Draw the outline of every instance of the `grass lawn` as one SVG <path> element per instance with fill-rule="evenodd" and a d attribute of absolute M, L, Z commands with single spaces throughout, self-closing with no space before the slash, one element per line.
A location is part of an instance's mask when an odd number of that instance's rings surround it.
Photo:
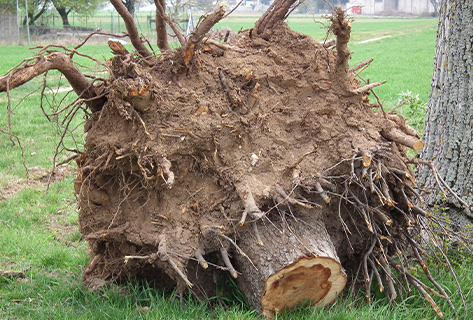
<path fill-rule="evenodd" d="M 77 210 L 73 193 L 73 175 L 66 173 L 64 179 L 51 185 L 49 192 L 45 192 L 46 169 L 50 167 L 59 134 L 55 126 L 42 115 L 38 91 L 28 94 L 39 87 L 43 80 L 39 78 L 11 92 L 14 107 L 22 100 L 12 116 L 13 132 L 21 138 L 27 165 L 31 170 L 32 181 L 27 185 L 20 149 L 12 144 L 7 135 L 0 135 L 0 270 L 15 270 L 25 272 L 26 278 L 0 277 L 0 319 L 260 319 L 258 315 L 245 304 L 234 286 L 229 287 L 233 293 L 223 301 L 227 305 L 210 308 L 205 304 L 190 300 L 184 307 L 171 296 L 148 286 L 131 282 L 120 287 L 116 286 L 95 292 L 81 286 L 81 275 L 88 262 L 87 246 L 78 231 Z M 400 92 L 411 91 L 413 95 L 419 95 L 419 102 L 414 106 L 406 105 L 402 110 L 412 123 L 422 125 L 423 109 L 417 107 L 428 99 L 433 63 L 437 22 L 433 19 L 360 18 L 353 23 L 352 41 L 350 47 L 353 52 L 352 64 L 371 58 L 375 59 L 371 66 L 361 74 L 364 79 L 372 81 L 388 80 L 387 84 L 376 90 L 387 109 L 397 105 Z M 340 299 L 330 307 L 313 310 L 302 308 L 277 317 L 281 319 L 434 319 L 434 313 L 424 300 L 418 297 L 403 297 L 392 307 L 380 294 L 369 306 L 360 292 Z M 289 20 L 292 29 L 312 35 L 316 40 L 323 40 L 327 32 L 310 16 L 293 16 Z M 0 74 L 4 73 L 32 53 L 26 47 L 1 47 Z M 452 275 L 432 260 L 431 268 L 437 268 L 441 281 L 448 289 L 458 309 L 461 303 Z M 469 266 L 471 260 L 455 259 L 458 278 L 468 291 L 473 281 L 473 272 Z M 236 16 L 220 23 L 220 27 L 230 27 L 237 30 L 250 27 L 257 18 Z M 99 58 L 111 56 L 107 46 L 85 46 L 83 52 Z M 78 137 L 75 141 L 69 135 L 65 145 L 70 148 L 81 147 L 83 137 L 80 116 L 76 121 Z M 2 129 L 7 121 L 5 93 L 0 95 L 0 116 Z M 57 73 L 51 72 L 51 88 L 64 87 L 68 84 Z M 442 300 L 436 299 L 449 320 L 456 316 Z M 52 95 L 45 94 L 55 107 L 59 101 L 52 101 Z M 473 310 L 473 300 L 470 296 L 468 307 Z M 459 311 L 458 318 L 467 318 L 463 311 Z M 66 96 L 64 101 L 72 101 L 73 97 Z M 381 37 L 385 38 L 372 41 L 364 41 Z M 83 59 L 81 63 L 93 67 Z"/>

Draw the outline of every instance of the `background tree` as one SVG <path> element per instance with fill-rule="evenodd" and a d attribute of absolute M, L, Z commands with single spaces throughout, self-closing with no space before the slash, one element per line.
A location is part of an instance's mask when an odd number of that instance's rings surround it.
<path fill-rule="evenodd" d="M 314 14 L 322 12 L 329 12 L 336 6 L 337 6 L 348 3 L 350 1 L 348 0 L 305 0 L 300 6 L 300 10 L 301 12 L 310 13 L 314 13 Z M 272 1 L 267 0 L 266 1 L 262 1 L 263 4 L 268 4 Z"/>
<path fill-rule="evenodd" d="M 453 212 L 462 212 L 472 218 L 469 205 L 473 203 L 473 71 L 471 67 L 473 63 L 473 29 L 471 25 L 473 18 L 473 0 L 458 1 L 450 0 L 444 0 L 441 5 L 434 68 L 429 107 L 426 117 L 424 135 L 426 147 L 421 154 L 422 160 L 433 161 L 438 168 L 439 178 L 444 181 L 444 189 L 449 188 L 465 201 L 463 202 L 454 196 L 432 193 L 428 198 L 430 204 L 443 203 L 452 210 L 452 216 L 457 217 Z M 436 177 L 429 174 L 427 168 L 420 173 L 420 181 L 428 187 L 434 183 Z M 465 215 L 460 213 L 459 219 L 464 219 Z"/>
<path fill-rule="evenodd" d="M 122 2 L 123 4 L 130 13 L 133 17 L 135 13 L 136 0 L 123 0 Z"/>
<path fill-rule="evenodd" d="M 89 16 L 93 14 L 98 8 L 98 7 L 106 2 L 106 0 L 81 0 L 77 1 L 71 0 L 51 0 L 56 10 L 61 17 L 64 26 L 69 26 L 68 15 L 73 11 L 81 15 L 85 16 Z"/>
<path fill-rule="evenodd" d="M 203 8 L 203 9 L 207 11 L 211 10 L 214 5 L 214 1 L 200 1 L 200 3 L 195 0 L 169 0 L 168 3 L 170 10 L 169 15 L 172 20 L 176 22 L 183 22 L 179 20 L 187 21 L 187 13 L 189 9 L 199 6 Z"/>
<path fill-rule="evenodd" d="M 41 16 L 43 14 L 47 11 L 48 7 L 50 4 L 50 0 L 31 0 L 33 1 L 28 1 L 27 16 L 28 14 L 28 22 L 30 25 L 34 25 L 35 23 Z M 25 16 L 22 23 L 23 25 L 27 25 L 27 20 Z"/>
<path fill-rule="evenodd" d="M 430 1 L 434 8 L 434 12 L 436 16 L 439 14 L 439 10 L 441 2 L 441 0 L 430 0 Z"/>
<path fill-rule="evenodd" d="M 215 3 L 213 0 L 195 0 L 195 7 L 199 10 L 206 11 L 204 12 L 211 10 Z"/>

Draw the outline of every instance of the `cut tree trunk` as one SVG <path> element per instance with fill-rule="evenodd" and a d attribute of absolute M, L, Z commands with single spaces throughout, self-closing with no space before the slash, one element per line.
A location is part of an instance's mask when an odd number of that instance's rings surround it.
<path fill-rule="evenodd" d="M 239 246 L 248 256 L 237 255 L 237 266 L 242 274 L 237 279 L 240 287 L 245 294 L 249 303 L 267 317 L 272 317 L 276 314 L 303 304 L 318 305 L 330 304 L 343 289 L 346 282 L 346 276 L 343 270 L 331 239 L 319 217 L 310 224 L 305 224 L 300 221 L 288 221 L 286 227 L 281 223 L 258 223 L 257 226 L 260 237 L 258 240 L 255 233 L 250 233 L 240 239 Z"/>

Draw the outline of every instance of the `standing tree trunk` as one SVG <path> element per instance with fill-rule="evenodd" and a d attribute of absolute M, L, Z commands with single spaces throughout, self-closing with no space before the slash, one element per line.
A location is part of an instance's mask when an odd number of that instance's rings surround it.
<path fill-rule="evenodd" d="M 38 20 L 42 14 L 46 12 L 48 2 L 45 2 L 40 10 L 36 15 L 34 12 L 35 11 L 28 11 L 28 22 L 30 25 L 34 25 L 36 20 Z M 27 21 L 25 17 L 22 24 L 25 26 L 26 26 Z"/>
<path fill-rule="evenodd" d="M 134 17 L 135 9 L 135 0 L 124 0 L 126 1 L 122 1 L 122 2 L 131 15 L 132 16 Z"/>
<path fill-rule="evenodd" d="M 473 173 L 471 169 L 473 165 L 473 126 L 473 71 L 471 67 L 473 63 L 473 29 L 470 24 L 473 19 L 473 0 L 460 1 L 444 0 L 441 6 L 433 78 L 431 89 L 430 102 L 425 123 L 424 139 L 427 146 L 421 154 L 423 160 L 433 161 L 438 168 L 439 175 L 454 192 L 468 204 L 473 203 Z M 458 212 L 463 211 L 466 215 L 471 217 L 470 211 L 455 198 L 449 197 L 446 205 L 452 208 L 456 208 Z M 420 182 L 426 185 L 433 184 L 434 178 L 425 168 L 420 175 Z M 428 199 L 431 204 L 438 203 L 444 195 L 432 193 Z"/>
<path fill-rule="evenodd" d="M 439 9 L 441 1 L 442 0 L 430 0 L 430 1 L 434 8 L 434 15 L 437 16 L 439 15 Z"/>
<path fill-rule="evenodd" d="M 58 13 L 61 17 L 64 28 L 66 26 L 70 26 L 68 19 L 68 15 L 70 11 L 71 10 L 68 10 L 64 7 L 56 7 L 56 4 L 55 7 Z"/>

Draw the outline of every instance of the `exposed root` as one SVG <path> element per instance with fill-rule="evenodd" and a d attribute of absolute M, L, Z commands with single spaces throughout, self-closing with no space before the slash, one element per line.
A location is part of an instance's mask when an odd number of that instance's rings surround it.
<path fill-rule="evenodd" d="M 316 190 L 325 203 L 325 204 L 329 205 L 331 201 L 331 199 L 327 194 L 327 192 L 323 189 L 321 184 L 319 181 L 315 181 L 314 186 Z"/>
<path fill-rule="evenodd" d="M 204 259 L 203 254 L 203 249 L 200 247 L 196 250 L 195 255 L 195 256 L 197 260 L 202 267 L 202 268 L 207 269 L 209 265 L 207 261 Z"/>
<path fill-rule="evenodd" d="M 182 293 L 193 286 L 205 294 L 213 292 L 202 288 L 212 277 L 209 266 L 228 272 L 239 281 L 252 278 L 247 270 L 255 271 L 264 283 L 274 272 L 266 263 L 281 258 L 276 269 L 282 270 L 296 259 L 307 261 L 327 257 L 336 262 L 331 266 L 355 268 L 359 262 L 359 273 L 369 301 L 375 284 L 392 302 L 414 287 L 428 300 L 437 314 L 442 314 L 434 300 L 440 298 L 452 303 L 446 292 L 431 274 L 422 258 L 423 253 L 418 239 L 428 233 L 440 259 L 449 261 L 430 224 L 437 224 L 442 238 L 449 239 L 449 232 L 426 207 L 422 199 L 423 191 L 417 187 L 405 151 L 405 145 L 416 150 L 423 146 L 416 133 L 398 115 L 375 112 L 364 95 L 380 83 L 371 83 L 359 88 L 353 72 L 361 73 L 371 60 L 348 70 L 350 23 L 342 9 L 334 10 L 332 29 L 337 37 L 337 51 L 328 50 L 308 37 L 297 36 L 280 23 L 280 30 L 274 28 L 300 1 L 276 1 L 252 32 L 248 31 L 235 41 L 227 44 L 204 40 L 206 32 L 225 14 L 222 6 L 206 17 L 188 40 L 180 39 L 183 48 L 175 52 L 166 52 L 161 59 L 128 53 L 123 47 L 114 46 L 115 56 L 109 61 L 110 81 L 95 77 L 83 86 L 78 100 L 52 114 L 63 117 L 64 137 L 73 118 L 85 103 L 107 102 L 106 107 L 88 108 L 96 112 L 87 115 L 87 138 L 84 155 L 78 156 L 79 173 L 75 183 L 81 205 L 80 224 L 92 251 L 90 265 L 83 277 L 123 278 L 147 273 L 150 268 L 163 276 Z M 308 65 L 284 64 L 281 54 L 286 42 L 303 51 L 298 42 L 317 50 L 316 58 Z M 11 72 L 4 80 L 8 91 L 16 73 L 42 63 L 40 58 L 34 58 Z M 287 72 L 263 76 L 254 71 L 264 65 L 276 65 Z M 157 25 L 173 24 L 164 15 L 164 1 L 158 0 Z M 292 106 L 282 93 L 294 90 L 304 103 Z M 420 264 L 428 280 L 423 283 L 409 269 Z M 446 191 L 451 191 L 433 167 L 437 183 Z M 244 62 L 244 69 L 229 63 L 228 58 Z M 260 303 L 261 292 L 254 290 L 249 293 L 257 297 L 256 304 Z M 281 42 L 272 41 L 271 30 L 281 37 Z M 311 84 L 322 83 L 325 88 L 314 90 Z M 293 78 L 291 69 L 300 70 Z M 454 234 L 459 243 L 466 240 Z M 260 34 L 270 41 L 257 39 Z M 297 283 L 305 286 L 306 278 Z M 308 289 L 309 300 L 314 290 Z M 76 53 L 66 51 L 69 58 Z M 314 53 L 301 51 L 308 57 Z M 103 82 L 100 88 L 93 82 Z M 340 280 L 346 280 L 342 271 Z"/>
<path fill-rule="evenodd" d="M 387 82 L 385 81 L 381 82 L 375 82 L 371 83 L 359 88 L 355 89 L 352 90 L 352 92 L 357 94 L 366 93 L 374 88 L 383 84 Z"/>
<path fill-rule="evenodd" d="M 349 68 L 349 61 L 351 54 L 348 48 L 348 43 L 350 38 L 351 32 L 351 24 L 352 20 L 347 18 L 345 11 L 340 7 L 336 7 L 329 19 L 332 23 L 330 29 L 337 38 L 336 46 L 337 56 L 336 73 L 339 78 L 346 80 L 342 83 L 346 83 L 347 87 L 351 82 L 348 76 Z"/>
<path fill-rule="evenodd" d="M 234 268 L 230 261 L 228 253 L 225 247 L 221 247 L 220 252 L 225 265 L 232 276 L 232 277 L 236 279 L 238 277 L 238 273 L 237 272 Z"/>
<path fill-rule="evenodd" d="M 171 162 L 168 160 L 163 156 L 160 159 L 159 164 L 161 169 L 160 176 L 165 180 L 168 187 L 169 188 L 171 188 L 174 182 L 175 178 L 174 173 L 170 170 L 171 166 Z"/>
<path fill-rule="evenodd" d="M 171 49 L 168 41 L 168 37 L 166 27 L 165 17 L 166 13 L 166 0 L 154 0 L 156 8 L 156 27 L 157 41 L 157 45 L 161 52 L 165 52 Z"/>
<path fill-rule="evenodd" d="M 69 82 L 79 97 L 87 99 L 92 99 L 98 96 L 96 89 L 80 70 L 76 67 L 70 58 L 65 54 L 61 52 L 54 52 L 44 56 L 37 56 L 34 58 L 34 62 L 30 63 L 25 62 L 25 64 L 12 70 L 10 74 L 0 77 L 0 92 L 4 92 L 6 91 L 22 85 L 37 76 L 49 70 L 55 69 L 61 72 Z M 85 104 L 91 109 L 91 112 L 100 111 L 107 99 L 103 98 L 102 99 L 90 100 Z"/>
<path fill-rule="evenodd" d="M 255 220 L 252 224 L 253 230 L 255 234 L 257 242 L 258 245 L 262 246 L 264 245 L 263 241 L 262 241 L 258 230 L 257 223 Z"/>
<path fill-rule="evenodd" d="M 277 0 L 272 3 L 268 9 L 262 16 L 255 24 L 254 30 L 256 34 L 265 38 L 269 37 L 275 24 L 283 20 L 287 17 L 289 13 L 300 5 L 304 1 L 294 0 Z"/>
<path fill-rule="evenodd" d="M 359 63 L 358 65 L 350 69 L 349 71 L 353 73 L 358 70 L 361 69 L 363 70 L 371 64 L 374 60 L 375 59 L 371 58 L 369 60 Z M 361 71 L 354 76 L 356 77 Z"/>
<path fill-rule="evenodd" d="M 189 288 L 193 288 L 193 284 L 189 281 L 187 277 L 182 271 L 171 258 L 168 257 L 166 261 L 170 264 L 172 268 L 182 279 Z"/>
<path fill-rule="evenodd" d="M 182 55 L 183 56 L 185 65 L 188 66 L 193 57 L 196 48 L 214 25 L 220 21 L 224 17 L 225 13 L 225 6 L 219 6 L 216 10 L 206 16 L 202 20 L 191 34 L 187 40 Z"/>
<path fill-rule="evenodd" d="M 152 55 L 146 48 L 140 38 L 133 18 L 124 5 L 120 0 L 111 0 L 112 5 L 113 5 L 122 18 L 124 22 L 128 32 L 130 40 L 140 55 L 147 57 Z"/>
<path fill-rule="evenodd" d="M 414 150 L 414 151 L 418 151 L 422 149 L 424 146 L 424 142 L 413 136 L 407 135 L 397 129 L 393 128 L 389 129 L 386 129 L 382 130 L 382 135 L 387 139 L 408 147 Z"/>
<path fill-rule="evenodd" d="M 363 225 L 350 218 L 352 228 L 356 228 L 364 234 L 369 234 L 371 238 L 371 244 L 364 254 L 360 266 L 367 299 L 371 301 L 372 282 L 375 278 L 380 292 L 385 292 L 391 301 L 395 301 L 402 292 L 401 281 L 407 285 L 410 292 L 409 285 L 415 288 L 426 300 L 439 317 L 444 316 L 436 302 L 432 299 L 432 295 L 446 300 L 450 307 L 455 310 L 451 300 L 445 290 L 432 276 L 419 251 L 421 247 L 417 242 L 416 238 L 421 229 L 429 235 L 430 241 L 442 255 L 443 260 L 454 274 L 446 255 L 437 243 L 435 233 L 426 222 L 434 218 L 424 206 L 423 202 L 417 205 L 410 200 L 412 196 L 422 199 L 412 179 L 412 172 L 407 168 L 393 168 L 385 164 L 388 160 L 383 158 L 382 152 L 364 151 L 361 156 L 344 160 L 350 163 L 352 173 L 345 176 L 345 191 L 339 197 L 355 209 L 365 223 Z M 419 263 L 427 278 L 436 289 L 432 289 L 409 272 L 414 263 Z M 379 202 L 377 205 L 367 198 L 367 192 L 376 194 Z M 398 192 L 393 190 L 393 181 L 399 181 L 402 185 Z M 392 228 L 398 228 L 401 221 L 406 226 L 402 233 Z M 350 228 L 340 217 L 347 231 L 347 237 L 352 235 Z M 394 278 L 393 269 L 402 279 L 398 280 Z M 413 259 L 406 256 L 412 251 Z M 459 291 L 463 298 L 461 289 L 457 280 Z M 437 183 L 444 186 L 439 178 Z M 434 224 L 441 226 L 438 222 Z"/>
<path fill-rule="evenodd" d="M 245 208 L 242 214 L 242 216 L 239 222 L 239 226 L 244 226 L 248 213 L 252 219 L 257 220 L 261 219 L 265 214 L 258 207 L 256 203 L 252 193 L 246 185 L 243 187 L 237 187 L 237 191 L 240 197 L 243 202 Z"/>

